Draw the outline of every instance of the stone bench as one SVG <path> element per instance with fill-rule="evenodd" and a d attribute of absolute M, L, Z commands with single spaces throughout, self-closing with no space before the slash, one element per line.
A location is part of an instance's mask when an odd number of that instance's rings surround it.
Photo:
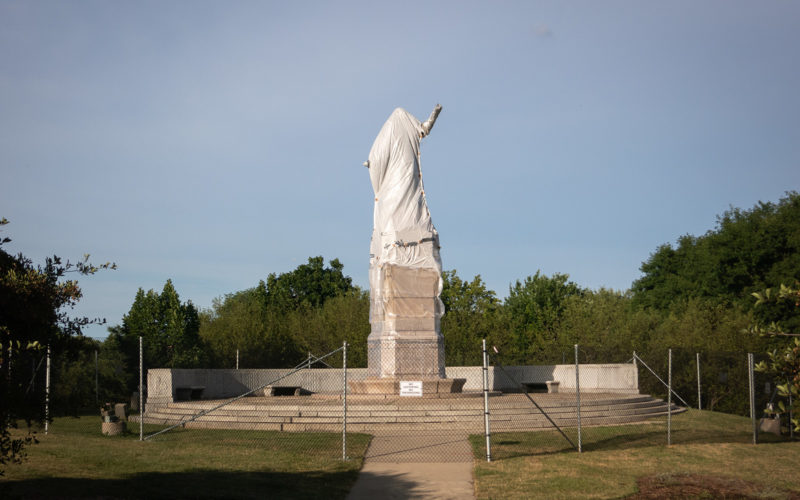
<path fill-rule="evenodd" d="M 264 388 L 264 396 L 268 397 L 281 396 L 298 396 L 310 393 L 304 390 L 301 386 L 283 386 L 269 385 Z"/>
<path fill-rule="evenodd" d="M 523 382 L 522 384 L 525 388 L 525 393 L 558 393 L 559 383 L 558 381 L 547 381 L 543 382 Z"/>
<path fill-rule="evenodd" d="M 202 386 L 184 386 L 182 387 L 175 387 L 175 400 L 177 401 L 200 400 L 206 387 Z"/>

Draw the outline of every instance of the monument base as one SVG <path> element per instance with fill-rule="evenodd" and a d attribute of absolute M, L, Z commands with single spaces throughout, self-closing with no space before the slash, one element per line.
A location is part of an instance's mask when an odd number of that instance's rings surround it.
<path fill-rule="evenodd" d="M 400 395 L 400 385 L 401 379 L 397 378 L 378 378 L 370 377 L 361 381 L 352 381 L 348 383 L 349 392 L 353 394 Z M 466 378 L 457 378 L 453 379 L 443 378 L 429 378 L 419 380 L 422 384 L 422 397 L 429 395 L 452 393 L 461 393 L 466 382 Z M 416 381 L 407 377 L 401 380 L 407 382 Z"/>
<path fill-rule="evenodd" d="M 445 379 L 444 348 L 443 338 L 435 332 L 421 332 L 415 337 L 409 337 L 413 332 L 402 332 L 403 336 L 398 335 L 394 336 L 376 337 L 371 335 L 367 343 L 368 365 L 368 372 L 370 379 L 425 380 Z"/>

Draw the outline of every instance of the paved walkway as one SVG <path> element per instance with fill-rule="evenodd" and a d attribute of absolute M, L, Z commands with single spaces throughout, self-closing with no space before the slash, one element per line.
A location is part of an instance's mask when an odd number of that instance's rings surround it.
<path fill-rule="evenodd" d="M 376 434 L 371 442 L 357 481 L 346 499 L 351 500 L 373 499 L 378 498 L 382 500 L 435 498 L 440 499 L 465 499 L 474 498 L 472 470 L 473 461 L 471 448 L 466 434 L 423 431 L 412 433 L 403 431 Z"/>

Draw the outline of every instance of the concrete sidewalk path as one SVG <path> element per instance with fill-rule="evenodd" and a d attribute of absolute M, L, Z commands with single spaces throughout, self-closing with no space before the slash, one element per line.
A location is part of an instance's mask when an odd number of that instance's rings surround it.
<path fill-rule="evenodd" d="M 383 500 L 435 498 L 440 499 L 474 499 L 474 486 L 472 474 L 473 464 L 472 451 L 466 434 L 423 432 L 381 433 L 373 436 L 357 481 L 348 496 L 347 500 L 379 499 Z"/>

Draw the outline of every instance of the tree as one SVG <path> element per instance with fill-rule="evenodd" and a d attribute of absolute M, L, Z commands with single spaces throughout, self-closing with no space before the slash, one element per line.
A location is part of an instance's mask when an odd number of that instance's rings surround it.
<path fill-rule="evenodd" d="M 481 339 L 486 338 L 491 345 L 500 343 L 500 335 L 505 329 L 499 325 L 501 318 L 499 314 L 500 304 L 494 291 L 488 290 L 479 275 L 475 276 L 472 281 L 464 281 L 457 274 L 457 270 L 443 271 L 443 288 L 441 296 L 446 310 L 441 322 L 441 330 L 444 337 L 446 361 L 448 365 L 459 366 L 480 365 L 482 361 L 481 356 Z"/>
<path fill-rule="evenodd" d="M 566 308 L 568 297 L 583 295 L 585 291 L 569 279 L 569 275 L 556 273 L 551 278 L 537 271 L 535 275 L 527 277 L 523 282 L 518 281 L 509 289 L 509 294 L 504 303 L 504 311 L 508 318 L 511 335 L 506 362 L 525 363 L 553 361 L 554 347 L 557 343 L 558 328 Z"/>
<path fill-rule="evenodd" d="M 182 304 L 171 280 L 167 280 L 159 297 L 159 310 L 161 322 L 161 340 L 166 343 L 165 350 L 167 358 L 166 362 L 167 366 L 179 368 L 200 367 L 203 363 L 203 350 L 200 344 L 198 311 L 190 301 Z"/>
<path fill-rule="evenodd" d="M 257 287 L 230 294 L 214 300 L 210 309 L 203 310 L 200 315 L 200 335 L 202 340 L 209 348 L 215 367 L 228 368 L 235 366 L 237 351 L 239 352 L 239 366 L 249 368 L 294 366 L 299 359 L 301 351 L 296 345 L 286 328 L 286 313 L 267 306 L 265 285 L 262 281 Z"/>
<path fill-rule="evenodd" d="M 95 266 L 88 262 L 88 255 L 74 264 L 68 261 L 64 264 L 58 256 L 46 259 L 44 266 L 35 266 L 31 260 L 21 254 L 14 256 L 0 248 L 0 475 L 6 463 L 18 463 L 23 458 L 25 446 L 35 441 L 31 424 L 43 421 L 42 402 L 36 393 L 31 394 L 27 373 L 22 370 L 12 370 L 12 366 L 27 356 L 40 356 L 46 345 L 57 349 L 71 336 L 80 335 L 82 327 L 91 323 L 104 321 L 99 319 L 75 318 L 69 315 L 69 310 L 81 299 L 81 291 L 76 280 L 62 280 L 69 272 L 84 275 L 93 274 L 101 269 L 115 269 L 116 265 L 109 262 L 100 266 Z M 22 420 L 27 424 L 28 434 L 20 438 L 12 436 L 9 429 L 17 427 L 18 420 Z M 3 236 L 0 240 L 0 246 L 12 240 Z M 0 222 L 0 227 L 9 223 L 4 217 Z"/>
<path fill-rule="evenodd" d="M 168 279 L 160 294 L 152 289 L 146 292 L 139 287 L 131 308 L 123 318 L 121 327 L 110 328 L 109 332 L 124 354 L 124 364 L 129 367 L 138 367 L 138 338 L 142 336 L 144 364 L 147 368 L 169 367 L 174 368 L 191 368 L 203 366 L 206 362 L 206 357 L 199 335 L 200 321 L 198 311 L 191 302 L 181 303 L 172 281 Z M 128 390 L 134 390 L 138 384 L 135 371 L 131 370 L 128 374 Z"/>
<path fill-rule="evenodd" d="M 257 367 L 293 367 L 310 352 L 320 355 L 341 347 L 343 340 L 350 341 L 349 366 L 366 365 L 366 337 L 369 332 L 368 312 L 369 306 L 368 294 L 353 285 L 351 278 L 344 275 L 342 264 L 336 259 L 330 261 L 330 267 L 326 268 L 322 257 L 313 257 L 289 273 L 271 274 L 254 288 L 230 294 L 214 300 L 212 308 L 201 312 L 201 336 L 210 348 L 218 366 L 231 366 L 238 349 L 240 353 L 240 366 Z"/>
<path fill-rule="evenodd" d="M 790 192 L 777 203 L 761 202 L 748 211 L 733 207 L 717 218 L 716 228 L 699 237 L 687 235 L 679 238 L 676 249 L 667 243 L 659 247 L 640 268 L 643 274 L 632 286 L 634 304 L 638 307 L 649 308 L 664 312 L 669 311 L 675 305 L 699 298 L 724 304 L 737 304 L 747 310 L 753 309 L 750 293 L 800 279 L 800 193 Z M 800 318 L 793 316 L 784 304 L 766 304 L 755 311 L 763 319 L 781 317 L 787 328 L 800 328 Z"/>
<path fill-rule="evenodd" d="M 301 328 L 292 329 L 292 336 L 302 352 L 310 352 L 318 356 L 325 354 L 341 347 L 344 341 L 348 341 L 348 367 L 367 367 L 367 338 L 370 332 L 369 313 L 369 293 L 355 286 L 352 290 L 329 299 L 320 307 L 311 309 L 299 309 L 290 313 L 289 325 L 297 325 Z M 327 361 L 335 366 L 338 361 Z"/>
<path fill-rule="evenodd" d="M 800 333 L 789 333 L 777 322 L 772 322 L 769 326 L 755 325 L 752 330 L 761 335 L 776 338 L 785 339 L 780 346 L 768 351 L 769 361 L 761 361 L 755 368 L 758 371 L 773 375 L 779 395 L 787 398 L 791 397 L 794 417 L 792 421 L 796 431 L 800 431 Z M 776 294 L 771 288 L 761 292 L 752 293 L 758 306 L 771 303 L 780 303 L 787 304 L 794 308 L 795 314 L 800 313 L 800 287 L 789 287 L 782 284 Z M 779 404 L 778 411 L 783 412 L 788 410 L 782 400 Z"/>
<path fill-rule="evenodd" d="M 582 293 L 573 295 L 567 298 L 561 318 L 555 350 L 562 353 L 562 359 L 572 360 L 573 345 L 578 344 L 583 352 L 581 362 L 620 362 L 630 359 L 633 351 L 642 349 L 648 340 L 647 334 L 658 324 L 647 312 L 632 309 L 630 296 L 625 293 L 602 288 L 595 291 L 586 290 Z"/>
<path fill-rule="evenodd" d="M 126 400 L 131 394 L 127 391 L 125 373 L 120 353 L 115 347 L 112 338 L 102 342 L 82 336 L 73 336 L 62 342 L 57 355 L 52 356 L 50 405 L 51 414 L 79 416 L 81 411 L 91 408 L 97 408 L 97 404 L 102 402 Z M 97 356 L 97 373 L 95 369 L 95 356 Z"/>
<path fill-rule="evenodd" d="M 326 300 L 349 291 L 353 289 L 352 279 L 343 274 L 343 265 L 337 258 L 329 261 L 330 268 L 324 268 L 324 261 L 322 256 L 309 257 L 307 264 L 300 265 L 293 271 L 277 275 L 272 273 L 268 276 L 265 286 L 267 303 L 282 310 L 295 309 L 305 302 L 312 307 L 321 306 Z"/>

